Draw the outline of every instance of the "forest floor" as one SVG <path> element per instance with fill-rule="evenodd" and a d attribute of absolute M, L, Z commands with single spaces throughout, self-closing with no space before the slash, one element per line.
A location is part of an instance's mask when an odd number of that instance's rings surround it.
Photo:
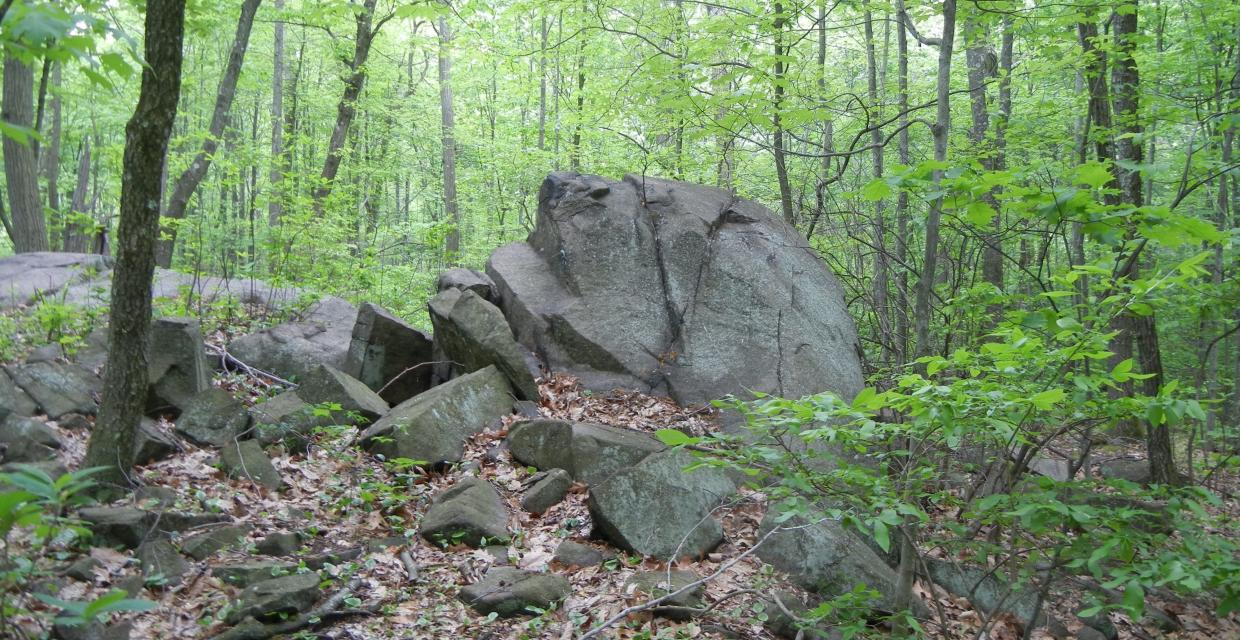
<path fill-rule="evenodd" d="M 752 556 L 731 561 L 754 544 L 765 506 L 761 493 L 745 491 L 718 511 L 726 541 L 704 560 L 669 564 L 620 555 L 616 560 L 594 567 L 564 567 L 551 559 L 556 547 L 566 539 L 605 548 L 590 538 L 591 523 L 585 486 L 575 484 L 567 499 L 539 516 L 520 509 L 520 492 L 533 472 L 492 449 L 506 434 L 514 415 L 500 429 L 479 434 L 467 445 L 463 463 L 440 475 L 388 467 L 354 445 L 357 429 L 340 429 L 321 434 L 305 456 L 276 451 L 273 460 L 287 485 L 277 493 L 248 482 L 228 479 L 216 466 L 217 451 L 186 445 L 185 452 L 139 470 L 146 485 L 163 487 L 177 495 L 175 509 L 218 511 L 251 528 L 249 542 L 195 564 L 178 586 L 166 588 L 150 584 L 140 596 L 158 602 L 157 610 L 131 616 L 133 638 L 208 638 L 224 631 L 223 612 L 239 591 L 211 574 L 211 566 L 254 560 L 252 542 L 277 531 L 310 533 L 306 554 L 370 547 L 358 560 L 328 566 L 324 597 L 350 584 L 353 592 L 342 615 L 316 629 L 317 638 L 477 638 L 482 639 L 575 638 L 646 598 L 626 590 L 626 580 L 637 571 L 688 569 L 706 578 L 704 601 L 710 612 L 691 621 L 670 621 L 641 611 L 624 619 L 599 636 L 609 638 L 775 638 L 764 626 L 763 596 L 776 590 L 799 591 Z M 417 523 L 434 495 L 454 483 L 473 466 L 505 496 L 517 535 L 503 552 L 433 544 L 415 535 Z M 624 391 L 598 396 L 584 391 L 569 377 L 542 379 L 540 411 L 547 417 L 601 423 L 649 432 L 670 426 L 698 433 L 712 425 L 710 411 L 702 407 L 681 407 L 669 400 Z M 461 587 L 474 582 L 496 563 L 559 573 L 572 582 L 573 594 L 557 608 L 537 617 L 495 619 L 475 613 L 456 598 Z M 1152 593 L 1149 600 L 1176 616 L 1184 630 L 1169 634 L 1111 613 L 1120 638 L 1173 638 L 1186 640 L 1240 638 L 1240 615 L 1218 621 L 1206 599 L 1171 600 Z M 917 593 L 942 613 L 942 620 L 925 624 L 926 638 L 1015 640 L 1022 637 L 1020 624 L 1009 616 L 999 618 L 981 635 L 986 617 L 963 599 L 919 583 Z M 66 581 L 59 594 L 63 600 L 81 600 L 99 596 L 141 573 L 133 553 L 95 547 L 88 552 L 99 562 L 90 582 Z M 1053 589 L 1047 607 L 1074 637 L 1081 624 L 1071 614 L 1081 606 L 1081 591 L 1066 585 Z M 60 454 L 67 468 L 78 468 L 90 431 L 62 429 L 52 423 L 66 443 Z M 226 375 L 214 383 L 253 400 L 271 391 L 260 380 Z M 1220 478 L 1225 512 L 1240 516 L 1235 477 Z M 1053 637 L 1043 628 L 1028 636 L 1037 639 Z M 60 565 L 76 558 L 63 553 L 55 555 Z M 46 611 L 46 605 L 30 600 L 28 606 Z"/>

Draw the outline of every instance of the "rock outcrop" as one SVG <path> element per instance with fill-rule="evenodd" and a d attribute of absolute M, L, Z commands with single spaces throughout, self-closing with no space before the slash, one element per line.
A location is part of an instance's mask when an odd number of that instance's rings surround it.
<path fill-rule="evenodd" d="M 536 227 L 527 240 L 495 250 L 486 268 L 499 290 L 500 305 L 518 341 L 538 354 L 552 370 L 577 374 L 589 388 L 603 392 L 620 386 L 670 396 L 682 403 L 697 403 L 731 393 L 742 395 L 757 391 L 793 397 L 830 390 L 850 399 L 862 386 L 857 334 L 835 277 L 797 232 L 761 206 L 720 189 L 631 175 L 619 181 L 568 173 L 554 173 L 541 186 Z"/>

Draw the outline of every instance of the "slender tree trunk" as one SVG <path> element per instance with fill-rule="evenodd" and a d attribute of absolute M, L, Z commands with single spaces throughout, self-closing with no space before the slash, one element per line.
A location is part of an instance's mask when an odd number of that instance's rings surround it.
<path fill-rule="evenodd" d="M 873 299 L 878 328 L 878 342 L 882 345 L 883 361 L 888 366 L 894 364 L 894 344 L 891 333 L 890 310 L 888 300 L 889 275 L 886 233 L 885 202 L 881 199 L 874 203 L 873 221 L 874 245 L 874 268 Z M 868 119 L 872 122 L 882 122 L 883 112 L 879 95 L 876 50 L 874 39 L 873 16 L 869 0 L 863 2 L 864 10 L 864 32 L 866 47 L 867 77 L 867 90 L 871 113 Z M 871 125 L 870 140 L 872 146 L 871 157 L 873 178 L 881 180 L 884 176 L 884 161 L 883 136 L 881 127 Z"/>
<path fill-rule="evenodd" d="M 49 145 L 42 157 L 47 185 L 47 207 L 57 217 L 62 220 L 59 185 L 61 145 L 62 141 L 62 102 L 60 94 L 60 89 L 62 81 L 62 64 L 56 63 L 52 72 L 51 128 L 49 134 Z M 61 249 L 65 251 L 70 250 L 62 241 Z M 68 230 L 69 224 L 65 223 L 63 227 Z"/>
<path fill-rule="evenodd" d="M 284 146 L 283 134 L 285 125 L 284 106 L 284 86 L 285 64 L 284 56 L 285 34 L 285 25 L 281 19 L 277 18 L 274 26 L 271 125 L 271 168 L 269 174 L 270 190 L 268 208 L 268 223 L 270 227 L 278 226 L 283 210 L 283 182 L 284 166 L 283 162 Z M 284 0 L 275 0 L 274 6 L 277 13 L 282 14 L 284 7 Z"/>
<path fill-rule="evenodd" d="M 155 245 L 159 227 L 160 175 L 180 96 L 185 0 L 148 0 L 145 22 L 145 61 L 138 104 L 127 125 L 120 206 L 121 214 L 117 260 L 113 274 L 108 363 L 105 371 L 102 405 L 82 464 L 83 468 L 101 466 L 107 470 L 95 478 L 103 483 L 121 486 L 132 484 L 129 473 L 133 463 L 133 440 L 148 399 L 148 339 L 151 317 L 151 286 L 155 263 Z"/>
<path fill-rule="evenodd" d="M 897 31 L 898 87 L 899 132 L 897 141 L 899 163 L 904 166 L 910 166 L 909 113 L 909 85 L 907 16 L 903 0 L 896 0 L 896 9 L 900 27 Z M 910 337 L 908 299 L 909 283 L 907 268 L 900 268 L 897 273 L 896 292 L 896 301 L 897 367 L 906 364 L 908 357 L 908 346 Z M 909 200 L 907 192 L 900 190 L 897 196 L 896 209 L 896 255 L 898 263 L 902 265 L 908 264 L 908 244 Z"/>
<path fill-rule="evenodd" d="M 547 57 L 546 52 L 548 44 L 548 25 L 545 13 L 540 18 L 540 55 L 538 63 L 539 83 L 539 102 L 537 147 L 539 151 L 545 151 L 546 135 L 547 103 Z"/>
<path fill-rule="evenodd" d="M 976 23 L 975 18 L 971 16 L 965 23 L 964 32 L 967 43 L 966 56 L 971 112 L 971 126 L 967 135 L 984 170 L 995 169 L 995 155 L 998 151 L 987 146 L 987 135 L 990 129 L 987 83 L 995 77 L 997 69 L 996 56 L 990 44 L 988 31 Z M 993 230 L 983 234 L 983 279 L 998 289 L 1003 290 L 1003 257 L 999 232 L 1002 222 L 998 212 L 998 204 L 993 191 L 988 191 L 981 199 L 996 212 L 991 224 Z"/>
<path fill-rule="evenodd" d="M 345 82 L 345 89 L 337 108 L 337 118 L 333 128 L 318 185 L 314 190 L 313 195 L 315 210 L 321 215 L 324 201 L 331 194 L 333 185 L 341 164 L 343 151 L 350 127 L 356 115 L 356 103 L 364 88 L 367 76 L 365 65 L 375 36 L 382 22 L 372 30 L 372 24 L 377 0 L 365 0 L 361 11 L 357 12 L 354 56 L 349 66 L 349 74 Z"/>
<path fill-rule="evenodd" d="M 943 201 L 941 197 L 932 202 L 926 226 L 926 236 L 922 272 L 918 281 L 914 314 L 916 351 L 919 356 L 929 355 L 932 351 L 929 338 L 929 327 L 931 311 L 930 300 L 936 278 L 940 236 L 940 224 Z M 943 33 L 939 47 L 937 87 L 937 109 L 934 136 L 935 159 L 939 162 L 946 162 L 950 123 L 950 84 L 951 58 L 955 35 L 956 0 L 945 0 L 943 6 Z M 943 171 L 937 168 L 933 173 L 932 179 L 936 189 L 942 183 Z"/>
<path fill-rule="evenodd" d="M 576 109 L 574 120 L 574 126 L 570 148 L 570 168 L 574 171 L 581 171 L 581 136 L 583 123 L 584 105 L 584 88 L 586 84 L 585 65 L 586 61 L 584 48 L 585 43 L 583 39 L 579 44 L 577 67 L 577 85 L 575 93 Z"/>
<path fill-rule="evenodd" d="M 220 81 L 210 124 L 201 149 L 177 180 L 163 217 L 175 221 L 183 219 L 190 200 L 208 171 L 227 123 L 241 72 L 255 15 L 262 0 L 244 0 L 242 6 L 228 60 Z M 168 268 L 171 264 L 177 233 L 175 224 L 163 230 L 164 237 L 158 241 L 156 257 L 158 266 Z"/>
<path fill-rule="evenodd" d="M 47 251 L 49 247 L 42 204 L 40 198 L 33 139 L 21 141 L 10 135 L 3 135 L 4 168 L 11 212 L 12 237 L 15 253 Z M 11 126 L 32 131 L 34 124 L 34 88 L 33 69 L 11 55 L 5 55 L 4 62 L 3 94 L 0 117 Z"/>
<path fill-rule="evenodd" d="M 441 17 L 438 24 L 440 38 L 438 60 L 440 96 L 442 148 L 442 165 L 444 213 L 448 217 L 451 229 L 445 240 L 445 257 L 449 263 L 454 263 L 459 259 L 460 243 L 460 220 L 457 197 L 456 168 L 455 118 L 451 82 L 451 49 L 452 35 L 446 20 Z"/>
<path fill-rule="evenodd" d="M 795 218 L 790 184 L 786 165 L 784 133 L 781 114 L 785 90 L 783 84 L 785 73 L 785 64 L 784 59 L 785 51 L 783 33 L 786 20 L 782 3 L 776 2 L 774 7 L 775 16 L 773 26 L 775 32 L 774 41 L 774 50 L 775 58 L 774 69 L 773 134 L 774 138 L 773 153 L 780 193 L 781 212 L 786 223 L 795 228 Z"/>

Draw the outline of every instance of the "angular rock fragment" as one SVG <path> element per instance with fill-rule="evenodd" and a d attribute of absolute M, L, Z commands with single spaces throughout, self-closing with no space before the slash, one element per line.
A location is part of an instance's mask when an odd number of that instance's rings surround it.
<path fill-rule="evenodd" d="M 376 393 L 360 381 L 334 367 L 327 365 L 320 365 L 311 369 L 302 381 L 296 392 L 301 399 L 312 405 L 327 403 L 340 406 L 340 410 L 346 415 L 354 413 L 360 415 L 365 424 L 372 423 L 390 410 L 388 404 Z"/>
<path fill-rule="evenodd" d="M 210 387 L 210 371 L 204 351 L 204 345 L 198 321 L 192 318 L 180 317 L 162 317 L 153 321 L 151 326 L 148 369 L 149 390 L 147 404 L 148 412 L 183 412 L 193 398 Z"/>
<path fill-rule="evenodd" d="M 434 339 L 437 352 L 442 353 L 443 358 L 452 362 L 453 374 L 469 373 L 493 365 L 506 377 L 519 398 L 525 400 L 538 400 L 538 391 L 525 350 L 514 340 L 512 332 L 499 309 L 471 291 L 447 289 L 430 300 L 428 307 L 435 332 Z"/>
<path fill-rule="evenodd" d="M 537 615 L 567 597 L 572 591 L 567 579 L 554 574 L 533 572 L 509 567 L 494 567 L 489 570 L 480 581 L 462 589 L 458 597 L 464 603 L 482 614 L 496 613 L 499 617 L 511 617 L 519 615 Z"/>
<path fill-rule="evenodd" d="M 377 305 L 366 303 L 359 308 L 344 366 L 342 370 L 365 384 L 391 405 L 396 405 L 431 388 L 432 338 L 424 332 L 405 323 Z"/>
<path fill-rule="evenodd" d="M 226 390 L 218 388 L 208 388 L 197 394 L 184 405 L 184 411 L 176 420 L 174 430 L 180 435 L 200 446 L 222 447 L 239 438 L 249 424 L 249 415 L 243 403 Z"/>
<path fill-rule="evenodd" d="M 477 548 L 494 541 L 507 539 L 509 535 L 507 528 L 508 513 L 506 508 L 493 487 L 487 482 L 474 477 L 465 477 L 455 485 L 437 496 L 421 521 L 420 535 L 430 542 L 443 545 L 464 544 Z"/>
<path fill-rule="evenodd" d="M 229 477 L 249 480 L 272 491 L 278 489 L 282 484 L 282 478 L 257 440 L 243 440 L 226 444 L 221 451 L 221 467 Z"/>

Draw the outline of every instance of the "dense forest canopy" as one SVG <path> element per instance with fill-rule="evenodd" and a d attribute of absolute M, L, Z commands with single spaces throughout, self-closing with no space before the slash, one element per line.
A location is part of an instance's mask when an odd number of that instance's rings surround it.
<path fill-rule="evenodd" d="M 1240 288 L 1237 280 L 1236 217 L 1240 212 L 1240 4 L 1230 0 L 1015 1 L 1011 0 L 578 0 L 81 0 L 0 2 L 3 54 L 1 254 L 45 251 L 114 254 L 126 265 L 123 187 L 160 222 L 155 265 L 197 275 L 260 279 L 380 305 L 422 328 L 439 273 L 457 265 L 481 270 L 495 248 L 527 238 L 539 213 L 539 186 L 551 172 L 647 176 L 708 185 L 763 204 L 810 246 L 838 277 L 858 332 L 867 388 L 851 401 L 768 399 L 761 409 L 732 408 L 763 429 L 820 420 L 865 428 L 807 436 L 883 454 L 884 474 L 839 475 L 857 502 L 837 509 L 895 559 L 902 578 L 896 609 L 911 607 L 913 561 L 935 540 L 977 541 L 983 525 L 1021 533 L 987 541 L 1026 561 L 1023 577 L 1088 566 L 1115 596 L 1109 606 L 1140 620 L 1145 590 L 1210 591 L 1223 618 L 1240 608 L 1235 551 L 1194 500 L 1223 509 L 1206 490 L 1189 499 L 1172 487 L 1206 487 L 1232 501 L 1240 427 Z M 1201 527 L 1141 547 L 1125 516 L 1063 507 L 1064 493 L 1011 490 L 1047 449 L 1068 445 L 1069 478 L 1089 469 L 1091 449 L 1117 437 L 1149 464 L 1144 482 Z M 921 453 L 973 442 L 1016 453 L 956 506 L 979 524 L 937 529 L 927 515 L 941 498 Z M 783 453 L 669 435 L 669 443 L 712 449 L 726 463 L 774 470 L 777 497 L 826 491 L 812 468 L 771 462 Z M 183 63 L 148 59 L 154 35 L 143 26 L 168 5 L 184 5 Z M 157 142 L 160 117 L 129 119 L 175 94 L 181 82 L 166 155 Z M 130 171 L 141 151 L 163 159 L 157 184 Z M 1110 536 L 1083 545 L 1076 530 L 1112 516 Z M 99 423 L 134 421 L 105 399 Z M 1099 563 L 1118 560 L 1131 564 L 1102 579 Z M 147 325 L 150 304 L 131 306 Z"/>

